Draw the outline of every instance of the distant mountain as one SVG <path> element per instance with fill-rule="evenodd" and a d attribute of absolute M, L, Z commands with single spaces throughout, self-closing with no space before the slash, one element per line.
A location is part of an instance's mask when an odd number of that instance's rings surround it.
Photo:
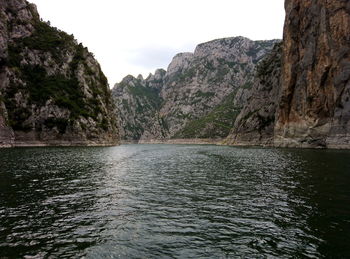
<path fill-rule="evenodd" d="M 279 40 L 263 41 L 252 41 L 243 37 L 234 37 L 216 40 L 198 45 L 194 53 L 180 53 L 174 57 L 167 70 L 158 70 L 145 79 L 140 76 L 136 78 L 129 76 L 125 77 L 120 83 L 116 84 L 112 91 L 118 109 L 121 127 L 121 136 L 123 140 L 134 141 L 162 140 L 173 138 L 225 138 L 229 133 L 234 123 L 236 117 L 244 105 L 250 89 L 253 83 L 256 66 Z"/>

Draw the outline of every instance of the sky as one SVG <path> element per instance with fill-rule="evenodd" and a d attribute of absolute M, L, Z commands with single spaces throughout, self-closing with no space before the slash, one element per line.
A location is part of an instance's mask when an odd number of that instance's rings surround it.
<path fill-rule="evenodd" d="M 36 5 L 43 20 L 50 21 L 51 25 L 74 35 L 76 39 L 94 53 L 109 81 L 111 87 L 129 74 L 136 76 L 140 74 L 146 77 L 158 68 L 166 69 L 173 56 L 181 52 L 193 52 L 196 46 L 201 43 L 220 38 L 238 36 L 243 36 L 255 40 L 282 39 L 284 16 L 284 0 L 146 0 L 28 0 Z"/>

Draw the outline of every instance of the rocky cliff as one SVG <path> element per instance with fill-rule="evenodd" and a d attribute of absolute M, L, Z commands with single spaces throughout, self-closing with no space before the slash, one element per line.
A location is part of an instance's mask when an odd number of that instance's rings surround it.
<path fill-rule="evenodd" d="M 165 74 L 165 70 L 157 70 L 154 75 L 150 75 L 145 81 L 140 75 L 137 79 L 130 75 L 126 77 L 118 84 L 113 88 L 113 96 L 118 108 L 120 125 L 120 133 L 123 140 L 134 141 L 136 142 L 142 138 L 148 138 L 163 139 L 168 135 L 167 127 L 163 118 L 160 113 L 160 110 L 163 100 L 160 95 L 160 91 L 163 85 L 163 79 Z"/>
<path fill-rule="evenodd" d="M 142 140 L 180 138 L 223 138 L 227 136 L 234 123 L 235 119 L 245 102 L 253 82 L 256 66 L 261 59 L 271 50 L 277 41 L 252 41 L 243 37 L 234 37 L 216 40 L 198 45 L 194 53 L 181 53 L 175 56 L 169 65 L 167 71 L 159 70 L 145 79 L 128 76 L 120 83 L 115 85 L 113 91 L 119 112 L 123 130 L 122 137 L 126 140 Z"/>
<path fill-rule="evenodd" d="M 320 0 L 316 1 L 308 0 L 285 0 L 286 17 L 284 31 L 282 82 L 280 102 L 275 129 L 275 145 L 280 146 L 307 147 L 327 147 L 350 148 L 350 142 L 350 17 L 350 2 L 346 0 Z"/>
<path fill-rule="evenodd" d="M 199 45 L 193 53 L 183 53 L 175 56 L 167 71 L 157 76 L 156 84 L 147 81 L 154 80 L 154 75 L 145 80 L 141 78 L 131 80 L 134 85 L 137 80 L 139 88 L 154 93 L 142 101 L 139 96 L 125 94 L 123 98 L 128 100 L 118 104 L 123 118 L 130 122 L 127 137 L 136 136 L 132 139 L 162 139 L 177 138 L 181 139 L 220 138 L 228 136 L 224 143 L 236 145 L 260 145 L 290 147 L 335 148 L 350 148 L 350 2 L 343 0 L 285 0 L 286 16 L 283 43 L 277 44 L 272 51 L 267 55 L 276 41 L 254 42 L 241 37 L 217 40 Z M 132 129 L 131 113 L 137 117 L 139 113 L 127 110 L 134 101 L 147 110 L 146 124 L 139 119 L 137 136 Z M 149 105 L 152 98 L 158 99 L 153 106 Z M 121 91 L 117 84 L 114 91 Z M 134 91 L 129 83 L 129 91 Z"/>
<path fill-rule="evenodd" d="M 342 0 L 321 0 L 317 1 L 309 0 L 285 0 L 286 16 L 282 49 L 275 49 L 274 53 L 263 62 L 258 73 L 251 93 L 247 103 L 237 118 L 234 127 L 225 143 L 237 145 L 269 145 L 287 147 L 325 148 L 350 148 L 350 22 L 350 2 Z"/>
<path fill-rule="evenodd" d="M 277 108 L 279 103 L 279 99 L 281 88 L 281 76 L 282 54 L 282 43 L 280 43 L 275 45 L 274 50 L 265 57 L 263 61 L 259 63 L 255 76 L 253 86 L 248 94 L 247 100 L 238 116 L 230 133 L 226 140 L 226 144 L 241 145 L 257 145 L 272 146 L 274 142 L 274 129 L 275 125 Z"/>
<path fill-rule="evenodd" d="M 53 27 L 41 20 L 35 6 L 24 0 L 0 0 L 0 146 L 37 145 L 112 145 L 118 143 L 118 131 L 114 108 L 107 80 L 101 70 L 100 66 L 91 53 L 71 36 Z"/>

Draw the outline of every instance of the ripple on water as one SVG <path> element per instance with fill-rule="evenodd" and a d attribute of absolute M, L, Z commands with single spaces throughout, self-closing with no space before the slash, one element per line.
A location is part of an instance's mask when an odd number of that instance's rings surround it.
<path fill-rule="evenodd" d="M 215 258 L 238 257 L 256 258 L 335 257 L 350 257 L 350 252 L 346 240 L 350 240 L 350 192 L 348 187 L 350 183 L 348 159 L 350 155 L 349 151 L 324 151 L 218 147 L 214 146 L 156 145 L 129 145 L 112 148 L 49 148 L 0 150 L 0 256 L 11 257 L 31 256 L 44 257 L 68 257 L 107 258 L 120 257 L 143 258 L 165 257 L 186 258 Z"/>

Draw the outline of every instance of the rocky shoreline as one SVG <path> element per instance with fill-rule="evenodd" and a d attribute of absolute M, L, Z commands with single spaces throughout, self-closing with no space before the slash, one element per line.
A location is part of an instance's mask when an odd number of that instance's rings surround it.
<path fill-rule="evenodd" d="M 157 139 L 144 140 L 136 141 L 122 141 L 121 144 L 173 144 L 192 145 L 221 145 L 221 143 L 225 140 L 223 139 L 202 139 L 196 138 L 198 139 L 165 139 L 161 140 Z"/>
<path fill-rule="evenodd" d="M 95 142 L 91 141 L 87 142 L 60 142 L 56 141 L 58 142 L 18 142 L 11 144 L 0 144 L 0 148 L 6 148 L 27 147 L 109 147 L 118 146 L 121 144 L 119 143 L 115 143 L 105 142 L 107 143 Z"/>

